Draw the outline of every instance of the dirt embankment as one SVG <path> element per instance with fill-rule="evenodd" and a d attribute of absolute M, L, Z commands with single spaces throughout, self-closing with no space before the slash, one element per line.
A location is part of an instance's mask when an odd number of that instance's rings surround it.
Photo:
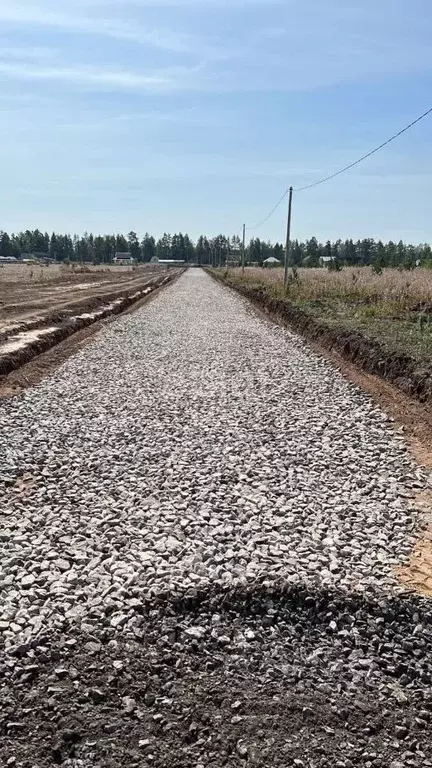
<path fill-rule="evenodd" d="M 169 275 L 165 272 L 151 278 L 116 290 L 110 285 L 111 290 L 107 293 L 96 296 L 88 296 L 80 301 L 74 301 L 68 306 L 64 306 L 60 309 L 48 310 L 43 315 L 24 322 L 20 322 L 12 329 L 0 334 L 0 380 L 41 354 L 45 352 L 74 334 L 110 316 L 119 314 L 141 301 L 158 289 L 171 282 L 180 273 L 172 271 Z"/>
<path fill-rule="evenodd" d="M 234 289 L 247 298 L 272 318 L 290 327 L 312 341 L 317 342 L 326 349 L 335 350 L 346 359 L 355 363 L 368 373 L 375 374 L 392 383 L 402 391 L 424 403 L 432 403 L 432 365 L 426 368 L 420 368 L 418 362 L 411 356 L 392 353 L 375 340 L 368 338 L 359 332 L 330 327 L 324 322 L 292 304 L 288 301 L 272 298 L 262 289 L 240 284 L 222 276 L 212 273 L 213 277 Z"/>

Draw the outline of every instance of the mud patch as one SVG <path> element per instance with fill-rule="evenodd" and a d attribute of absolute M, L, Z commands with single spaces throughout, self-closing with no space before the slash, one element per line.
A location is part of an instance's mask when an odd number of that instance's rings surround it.
<path fill-rule="evenodd" d="M 418 545 L 410 561 L 409 566 L 400 570 L 399 575 L 402 582 L 432 599 L 432 523 L 428 529 L 424 537 Z"/>

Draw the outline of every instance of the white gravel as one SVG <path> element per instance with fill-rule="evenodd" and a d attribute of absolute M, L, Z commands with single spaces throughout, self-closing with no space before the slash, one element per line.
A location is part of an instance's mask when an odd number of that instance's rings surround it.
<path fill-rule="evenodd" d="M 373 403 L 297 337 L 261 319 L 242 299 L 212 281 L 204 272 L 191 270 L 144 308 L 111 324 L 90 344 L 42 384 L 19 397 L 0 403 L 1 502 L 0 631 L 8 646 L 51 627 L 60 629 L 72 622 L 89 632 L 100 626 L 134 631 L 143 597 L 168 589 L 173 595 L 197 585 L 250 583 L 262 578 L 316 586 L 390 591 L 398 585 L 392 569 L 408 557 L 418 530 L 409 498 L 424 484 L 421 472 L 413 467 L 401 439 Z"/>

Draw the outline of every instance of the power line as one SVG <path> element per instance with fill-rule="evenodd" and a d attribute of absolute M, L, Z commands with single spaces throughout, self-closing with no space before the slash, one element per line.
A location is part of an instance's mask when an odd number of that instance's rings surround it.
<path fill-rule="evenodd" d="M 263 220 L 251 227 L 247 227 L 247 230 L 252 230 L 257 229 L 264 225 L 273 215 L 285 199 L 287 197 L 289 190 L 287 189 L 281 198 L 271 211 Z"/>
<path fill-rule="evenodd" d="M 432 113 L 432 107 L 424 113 L 398 132 L 374 149 L 347 166 L 336 172 L 316 182 L 294 190 L 296 192 L 304 191 L 312 188 L 331 180 L 356 166 L 382 149 L 406 132 L 430 114 Z"/>
<path fill-rule="evenodd" d="M 376 153 L 408 131 L 415 125 L 432 113 L 432 107 L 425 112 L 397 133 L 392 136 L 373 150 L 364 155 L 355 161 L 336 172 L 316 182 L 293 190 L 299 192 L 311 189 L 333 179 L 356 166 Z M 264 225 L 274 214 L 286 198 L 290 189 L 286 189 L 283 195 L 271 211 L 263 220 L 251 227 L 246 228 L 248 231 L 257 229 Z"/>

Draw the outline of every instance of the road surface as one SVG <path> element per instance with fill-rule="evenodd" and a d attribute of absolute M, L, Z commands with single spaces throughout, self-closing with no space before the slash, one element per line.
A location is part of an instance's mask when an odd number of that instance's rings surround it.
<path fill-rule="evenodd" d="M 422 529 L 412 501 L 428 482 L 386 416 L 298 337 L 262 319 L 245 301 L 221 286 L 200 270 L 190 270 L 146 307 L 113 323 L 41 385 L 1 404 L 0 421 L 1 482 L 1 632 L 4 642 L 0 757 L 17 757 L 16 765 L 101 765 L 212 766 L 254 764 L 261 766 L 432 766 L 431 601 L 403 593 L 396 569 L 407 562 Z"/>

